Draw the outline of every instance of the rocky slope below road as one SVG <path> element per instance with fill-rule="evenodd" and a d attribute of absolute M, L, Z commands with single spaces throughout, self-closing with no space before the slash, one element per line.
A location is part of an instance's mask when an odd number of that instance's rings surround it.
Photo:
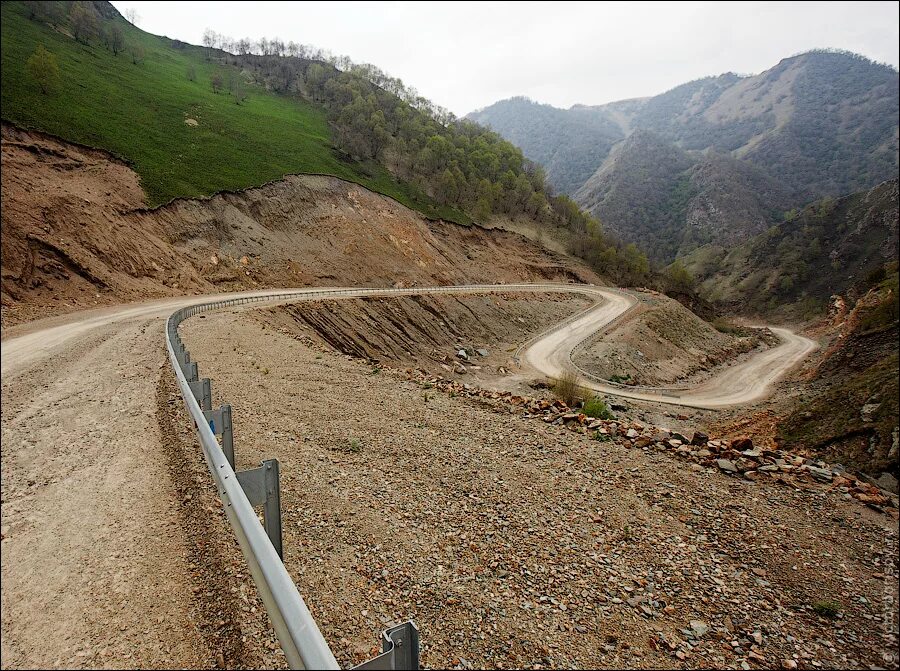
<path fill-rule="evenodd" d="M 900 452 L 898 446 L 900 399 L 898 395 L 898 336 L 896 274 L 893 286 L 870 291 L 850 311 L 842 311 L 838 302 L 830 322 L 819 326 L 821 330 L 831 330 L 832 343 L 809 376 L 806 384 L 810 399 L 785 414 L 778 421 L 778 438 L 780 443 L 801 446 L 832 461 L 840 461 L 849 467 L 860 469 L 882 480 L 882 484 L 897 492 L 897 479 L 900 475 Z"/>
<path fill-rule="evenodd" d="M 421 628 L 423 664 L 443 668 L 514 668 L 815 667 L 865 668 L 884 664 L 882 654 L 897 647 L 883 599 L 896 597 L 896 520 L 845 497 L 842 488 L 732 477 L 687 458 L 684 462 L 605 425 L 608 440 L 597 439 L 577 421 L 528 419 L 529 409 L 503 403 L 494 405 L 451 389 L 446 394 L 397 370 L 371 375 L 371 364 L 301 342 L 250 315 L 222 313 L 185 323 L 182 336 L 214 383 L 215 400 L 234 405 L 238 465 L 246 468 L 272 456 L 281 460 L 287 565 L 342 666 L 349 666 L 370 656 L 372 639 L 387 623 L 414 618 Z M 722 451 L 727 460 L 738 446 L 732 443 Z"/>
<path fill-rule="evenodd" d="M 576 261 L 548 251 L 518 234 L 429 220 L 388 198 L 332 177 L 296 176 L 237 193 L 223 193 L 207 199 L 177 200 L 157 209 L 146 209 L 137 174 L 110 154 L 4 124 L 2 130 L 2 297 L 4 325 L 103 304 L 188 293 L 306 285 L 378 286 L 571 279 L 601 283 L 601 279 Z"/>

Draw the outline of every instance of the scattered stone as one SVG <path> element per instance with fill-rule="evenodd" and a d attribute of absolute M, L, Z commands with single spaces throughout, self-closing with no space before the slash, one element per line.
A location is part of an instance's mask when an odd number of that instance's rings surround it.
<path fill-rule="evenodd" d="M 695 620 L 690 622 L 690 627 L 693 634 L 695 638 L 702 638 L 709 630 L 709 625 L 703 621 Z"/>
<path fill-rule="evenodd" d="M 876 412 L 878 411 L 882 404 L 880 403 L 867 403 L 861 407 L 860 416 L 861 420 L 866 423 L 870 423 L 874 421 Z"/>
<path fill-rule="evenodd" d="M 693 436 L 691 440 L 691 444 L 697 446 L 705 446 L 709 441 L 709 437 L 705 432 L 698 431 L 693 434 Z"/>
<path fill-rule="evenodd" d="M 883 489 L 892 493 L 897 494 L 898 492 L 898 480 L 892 474 L 885 472 L 876 480 L 876 484 Z"/>
<path fill-rule="evenodd" d="M 716 464 L 720 470 L 724 471 L 728 473 L 737 473 L 738 469 L 733 462 L 727 459 L 721 458 L 716 460 Z"/>
<path fill-rule="evenodd" d="M 731 441 L 731 449 L 740 452 L 742 452 L 753 449 L 753 443 L 751 438 L 747 436 L 741 436 Z"/>

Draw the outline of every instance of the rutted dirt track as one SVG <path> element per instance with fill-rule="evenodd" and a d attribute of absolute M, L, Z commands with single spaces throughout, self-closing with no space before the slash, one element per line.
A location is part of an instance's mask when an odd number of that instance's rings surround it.
<path fill-rule="evenodd" d="M 815 349 L 816 343 L 785 328 L 772 328 L 782 341 L 780 345 L 731 367 L 691 390 L 642 389 L 636 390 L 606 384 L 587 378 L 582 381 L 586 387 L 606 393 L 634 399 L 710 409 L 746 404 L 760 399 L 768 393 L 773 383 Z M 592 334 L 610 323 L 636 303 L 634 298 L 624 293 L 602 289 L 592 289 L 606 300 L 576 320 L 565 324 L 533 342 L 524 353 L 525 361 L 540 372 L 551 377 L 559 377 L 565 370 L 572 370 L 571 351 Z"/>
<path fill-rule="evenodd" d="M 181 298 L 93 313 L 41 330 L 35 324 L 3 342 L 2 367 L 3 666 L 209 666 L 219 663 L 261 663 L 271 642 L 259 631 L 260 649 L 228 651 L 228 660 L 217 659 L 224 635 L 233 631 L 236 619 L 253 623 L 253 597 L 244 575 L 233 582 L 244 598 L 236 607 L 210 586 L 202 549 L 228 533 L 211 522 L 211 540 L 186 529 L 184 506 L 194 506 L 194 515 L 221 517 L 201 474 L 182 483 L 177 453 L 167 453 L 173 423 L 162 423 L 157 405 L 171 402 L 159 385 L 169 373 L 164 363 L 162 319 L 178 306 L 200 299 Z M 233 543 L 221 550 L 236 563 L 227 570 L 233 575 L 242 575 Z M 336 624 L 331 634 L 342 636 Z"/>

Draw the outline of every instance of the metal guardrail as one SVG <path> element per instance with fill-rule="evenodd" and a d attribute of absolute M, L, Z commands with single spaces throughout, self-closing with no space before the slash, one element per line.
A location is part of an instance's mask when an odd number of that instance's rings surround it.
<path fill-rule="evenodd" d="M 583 288 L 578 285 L 541 284 L 513 284 L 509 285 L 469 285 L 446 287 L 287 290 L 197 304 L 179 309 L 168 318 L 166 325 L 166 343 L 169 356 L 186 407 L 194 422 L 207 465 L 216 486 L 230 524 L 235 534 L 290 668 L 339 669 L 336 660 L 286 569 L 282 559 L 278 460 L 266 460 L 258 469 L 236 472 L 230 406 L 213 409 L 210 379 L 200 378 L 197 363 L 192 360 L 178 332 L 179 325 L 188 318 L 204 312 L 264 302 L 381 296 L 513 291 L 553 291 L 578 292 Z M 408 622 L 384 631 L 382 639 L 383 653 L 356 668 L 362 669 L 418 669 L 419 641 L 418 630 L 413 622 Z M 254 506 L 265 506 L 264 525 L 260 525 Z M 215 435 L 222 435 L 221 446 Z"/>

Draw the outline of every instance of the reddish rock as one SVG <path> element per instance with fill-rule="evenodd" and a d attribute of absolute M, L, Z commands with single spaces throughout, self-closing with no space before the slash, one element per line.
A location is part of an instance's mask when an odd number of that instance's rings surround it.
<path fill-rule="evenodd" d="M 733 439 L 730 446 L 732 450 L 742 452 L 746 450 L 750 450 L 753 448 L 753 444 L 752 439 L 748 436 L 740 436 L 740 437 Z"/>

